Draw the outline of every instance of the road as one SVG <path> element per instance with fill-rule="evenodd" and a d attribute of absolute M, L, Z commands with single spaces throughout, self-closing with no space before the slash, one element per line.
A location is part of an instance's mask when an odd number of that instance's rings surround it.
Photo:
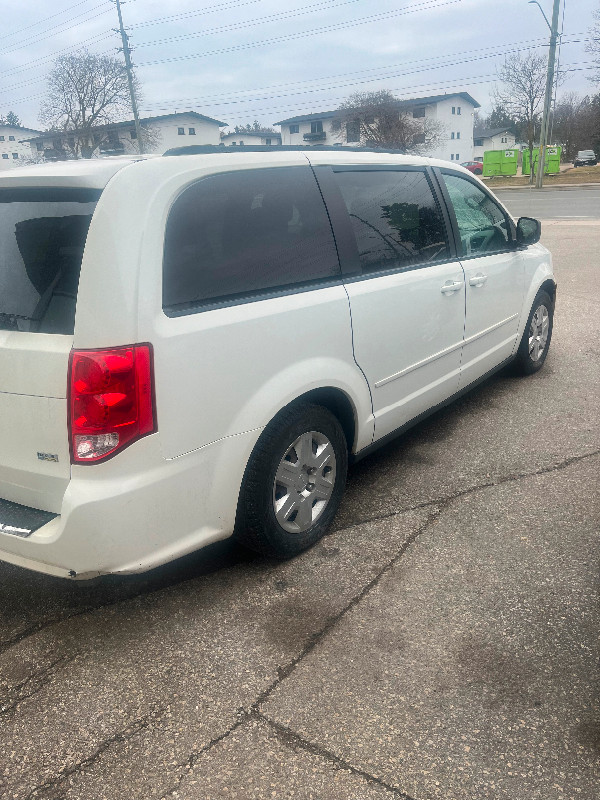
<path fill-rule="evenodd" d="M 600 223 L 550 220 L 543 223 L 543 240 L 554 252 L 559 291 L 553 344 L 543 371 L 525 380 L 503 373 L 351 469 L 345 500 L 330 534 L 315 548 L 289 563 L 278 563 L 249 555 L 227 542 L 146 576 L 102 579 L 90 584 L 68 583 L 0 564 L 0 796 L 9 800 L 238 799 L 402 800 L 597 800 L 600 786 L 599 575 L 600 384 L 597 281 Z M 525 198 L 529 215 L 548 214 L 545 196 Z M 590 194 L 570 190 L 569 209 L 582 208 Z M 524 199 L 515 189 L 506 199 L 514 214 Z"/>
<path fill-rule="evenodd" d="M 532 216 L 532 208 L 540 219 L 549 220 L 600 220 L 600 185 L 590 187 L 566 187 L 561 189 L 545 188 L 541 190 L 526 188 L 496 190 L 495 193 L 504 204 L 510 209 L 514 216 Z"/>

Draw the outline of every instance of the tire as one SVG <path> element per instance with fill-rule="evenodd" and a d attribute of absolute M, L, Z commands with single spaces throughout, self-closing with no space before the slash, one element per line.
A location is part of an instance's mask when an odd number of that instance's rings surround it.
<path fill-rule="evenodd" d="M 482 170 L 474 170 L 474 174 L 478 175 L 482 175 Z"/>
<path fill-rule="evenodd" d="M 235 537 L 246 546 L 268 556 L 283 559 L 291 558 L 313 545 L 324 535 L 339 506 L 346 482 L 348 451 L 345 435 L 337 418 L 324 407 L 301 401 L 288 406 L 266 427 L 257 443 L 246 469 L 239 500 Z"/>
<path fill-rule="evenodd" d="M 531 309 L 517 353 L 515 364 L 516 371 L 522 375 L 530 375 L 540 370 L 545 362 L 552 336 L 554 307 L 551 298 L 545 291 L 541 290 L 537 294 Z"/>

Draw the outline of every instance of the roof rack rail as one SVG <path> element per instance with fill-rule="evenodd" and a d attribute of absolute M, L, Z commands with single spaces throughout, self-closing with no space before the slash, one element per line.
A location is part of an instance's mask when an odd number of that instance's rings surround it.
<path fill-rule="evenodd" d="M 173 156 L 219 153 L 235 154 L 242 152 L 275 152 L 286 151 L 305 152 L 318 151 L 384 153 L 406 155 L 406 151 L 398 149 L 333 145 L 248 145 L 238 146 L 212 145 L 191 145 L 168 149 L 162 156 L 168 157 Z"/>

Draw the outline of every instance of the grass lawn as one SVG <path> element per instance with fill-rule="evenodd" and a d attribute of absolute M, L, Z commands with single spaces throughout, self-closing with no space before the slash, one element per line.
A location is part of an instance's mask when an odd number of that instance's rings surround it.
<path fill-rule="evenodd" d="M 543 183 L 548 186 L 555 184 L 571 184 L 575 185 L 583 183 L 600 183 L 600 164 L 595 166 L 571 168 L 556 175 L 545 175 Z M 489 178 L 485 178 L 484 181 L 487 185 L 493 188 L 516 186 L 524 186 L 529 184 L 529 176 L 515 175 L 517 176 L 496 176 Z"/>

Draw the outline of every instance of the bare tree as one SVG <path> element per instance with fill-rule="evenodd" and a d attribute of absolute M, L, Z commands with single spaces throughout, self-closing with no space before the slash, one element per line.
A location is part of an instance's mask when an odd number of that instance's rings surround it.
<path fill-rule="evenodd" d="M 435 148 L 441 140 L 445 131 L 443 124 L 438 120 L 424 115 L 415 117 L 412 108 L 408 111 L 388 90 L 374 92 L 358 92 L 351 95 L 339 108 L 339 114 L 333 123 L 339 139 L 347 143 L 354 143 L 367 146 L 401 150 L 408 153 L 426 153 Z"/>
<path fill-rule="evenodd" d="M 600 84 L 600 8 L 594 12 L 595 23 L 589 31 L 590 35 L 585 49 L 592 55 L 592 59 L 595 66 L 594 74 L 590 78 L 591 81 L 596 84 Z"/>
<path fill-rule="evenodd" d="M 533 148 L 536 136 L 539 131 L 540 120 L 545 91 L 546 75 L 546 57 L 535 53 L 531 51 L 524 54 L 517 53 L 506 58 L 504 64 L 498 72 L 498 78 L 502 85 L 496 87 L 494 94 L 495 103 L 506 111 L 509 116 L 520 122 L 526 134 L 530 157 L 530 182 L 533 182 Z"/>
<path fill-rule="evenodd" d="M 48 79 L 48 92 L 42 105 L 39 118 L 49 129 L 66 135 L 70 149 L 75 157 L 90 158 L 104 140 L 102 136 L 94 136 L 93 128 L 114 122 L 118 114 L 131 113 L 129 89 L 125 65 L 117 58 L 93 54 L 84 50 L 75 54 L 58 56 Z"/>

